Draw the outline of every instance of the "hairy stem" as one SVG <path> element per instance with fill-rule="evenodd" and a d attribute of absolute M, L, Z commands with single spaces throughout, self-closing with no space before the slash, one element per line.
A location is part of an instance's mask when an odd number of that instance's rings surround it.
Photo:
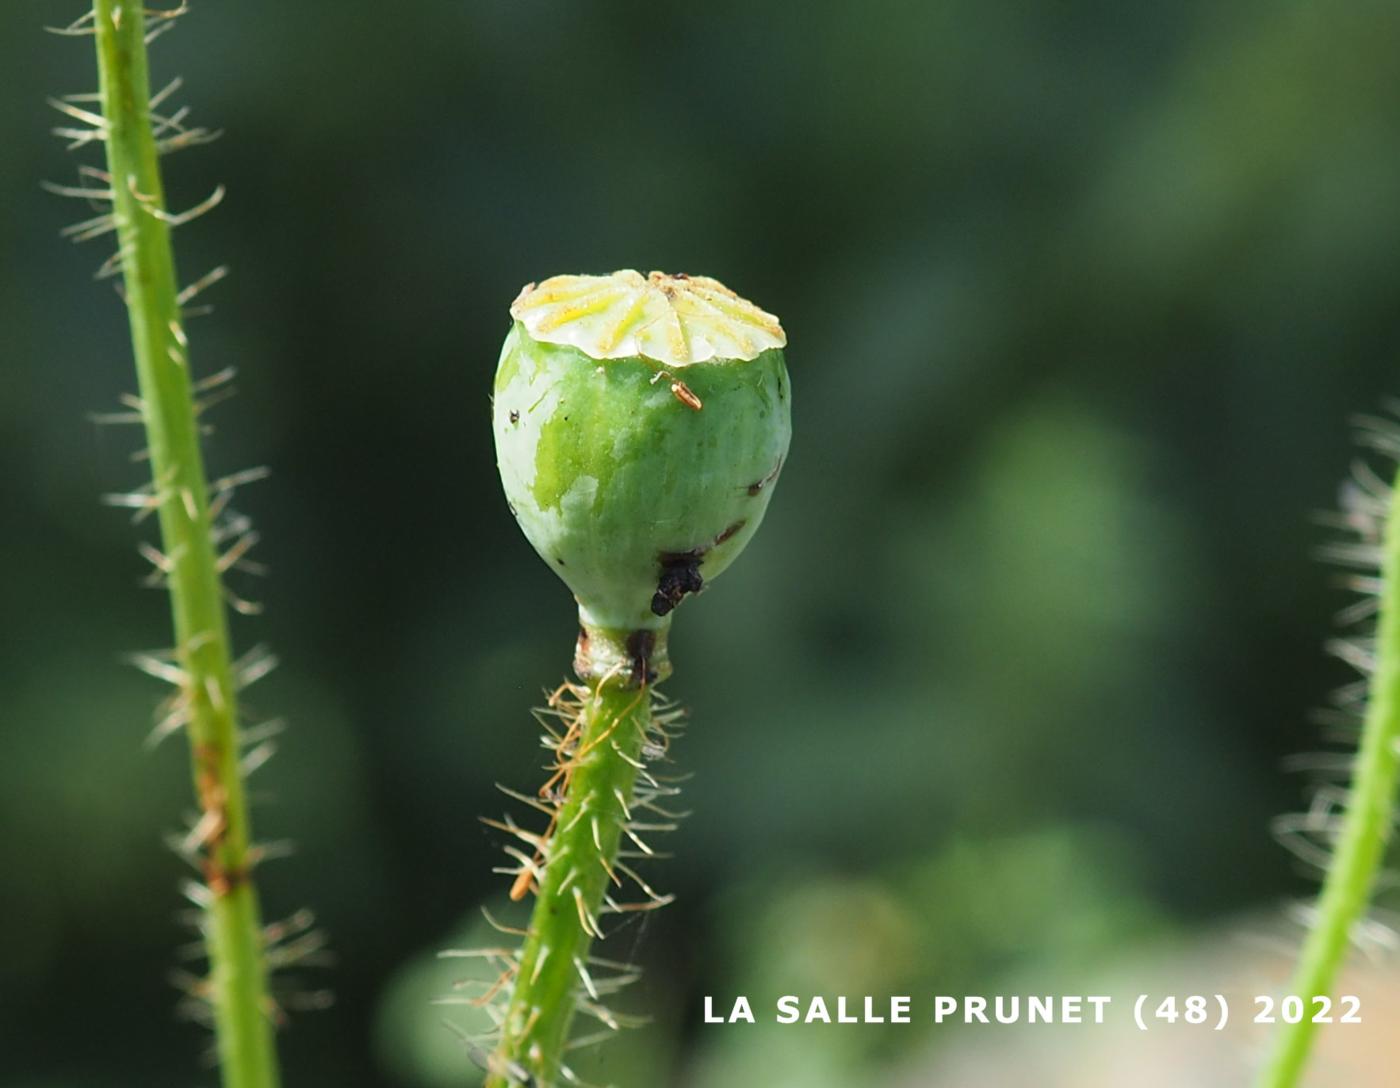
<path fill-rule="evenodd" d="M 237 742 L 237 713 L 221 575 L 211 533 L 211 515 L 157 151 L 150 116 L 150 93 L 145 42 L 146 16 L 141 0 L 95 0 L 95 30 L 106 147 L 129 318 L 173 615 L 175 658 L 191 746 L 195 786 L 202 815 L 197 831 L 208 896 L 205 936 L 211 968 L 207 992 L 213 1006 L 223 1081 L 226 1088 L 274 1088 L 279 1083 L 257 898 L 250 877 L 250 831 Z"/>
<path fill-rule="evenodd" d="M 622 826 L 629 817 L 624 799 L 632 798 L 651 717 L 651 690 L 627 684 L 624 674 L 613 673 L 589 683 L 572 754 L 561 760 L 565 793 L 545 853 L 546 862 L 519 962 L 487 1088 L 509 1088 L 526 1082 L 532 1088 L 553 1088 L 557 1081 L 569 1033 L 586 975 L 590 946 L 599 933 L 597 921 L 608 885 L 614 883 Z"/>
<path fill-rule="evenodd" d="M 1300 1022 L 1280 1026 L 1271 1057 L 1258 1083 L 1261 1088 L 1292 1088 L 1299 1083 L 1319 1026 L 1313 1019 L 1315 996 L 1330 995 L 1347 952 L 1353 928 L 1366 911 L 1390 834 L 1397 781 L 1400 777 L 1400 497 L 1393 498 L 1383 533 L 1380 610 L 1377 622 L 1374 672 L 1342 828 L 1320 894 L 1315 922 L 1307 937 L 1289 993 L 1300 996 L 1306 1005 Z"/>

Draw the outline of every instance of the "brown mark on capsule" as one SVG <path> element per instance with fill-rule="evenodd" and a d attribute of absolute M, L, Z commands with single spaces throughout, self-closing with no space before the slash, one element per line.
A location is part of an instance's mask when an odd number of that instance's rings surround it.
<path fill-rule="evenodd" d="M 704 553 L 703 549 L 693 549 L 682 553 L 661 553 L 659 559 L 661 568 L 656 591 L 651 602 L 651 611 L 658 616 L 665 616 L 678 605 L 685 595 L 699 592 L 703 587 L 703 578 L 698 567 Z"/>
<path fill-rule="evenodd" d="M 783 466 L 783 460 L 781 456 L 773 469 L 769 474 L 757 481 L 749 485 L 746 490 L 749 496 L 756 496 L 762 492 L 765 487 L 777 479 Z"/>
<path fill-rule="evenodd" d="M 717 546 L 722 544 L 731 538 L 743 528 L 747 524 L 747 519 L 740 519 L 729 526 L 714 538 L 714 545 Z"/>
<path fill-rule="evenodd" d="M 519 422 L 520 414 L 518 410 L 511 410 L 509 413 L 509 421 L 511 424 L 515 424 Z"/>

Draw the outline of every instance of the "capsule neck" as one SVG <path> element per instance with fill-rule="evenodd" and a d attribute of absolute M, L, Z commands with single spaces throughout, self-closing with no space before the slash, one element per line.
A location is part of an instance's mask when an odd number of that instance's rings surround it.
<path fill-rule="evenodd" d="M 667 648 L 671 617 L 665 617 L 653 625 L 628 629 L 602 625 L 593 622 L 584 609 L 580 607 L 580 627 L 573 668 L 582 681 L 595 683 L 611 678 L 630 688 L 649 686 L 667 678 L 672 670 Z"/>

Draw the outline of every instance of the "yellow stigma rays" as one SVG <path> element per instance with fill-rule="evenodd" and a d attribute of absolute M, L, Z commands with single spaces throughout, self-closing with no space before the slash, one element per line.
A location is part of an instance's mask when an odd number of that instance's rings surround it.
<path fill-rule="evenodd" d="M 526 287 L 512 305 L 510 312 L 538 342 L 571 346 L 598 360 L 643 356 L 673 368 L 713 360 L 750 361 L 766 350 L 786 346 L 786 336 L 778 319 L 711 278 L 654 272 L 645 276 L 630 268 L 605 275 L 560 275 Z"/>

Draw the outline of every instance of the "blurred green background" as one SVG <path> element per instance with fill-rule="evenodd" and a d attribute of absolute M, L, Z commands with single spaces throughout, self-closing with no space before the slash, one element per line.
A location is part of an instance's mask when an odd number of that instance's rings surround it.
<path fill-rule="evenodd" d="M 337 964 L 293 980 L 302 990 L 335 989 L 333 1009 L 297 1016 L 283 1043 L 289 1084 L 442 1088 L 475 1083 L 465 1052 L 429 1002 L 465 973 L 434 951 L 483 939 L 478 907 L 503 900 L 498 834 L 477 822 L 509 805 L 492 784 L 531 788 L 542 776 L 530 707 L 572 659 L 572 601 L 520 537 L 497 488 L 488 421 L 490 377 L 518 287 L 555 272 L 655 268 L 713 275 L 783 318 L 795 391 L 795 441 L 765 528 L 741 562 L 676 625 L 672 693 L 693 710 L 679 750 L 691 815 L 651 874 L 680 900 L 616 938 L 648 971 L 623 1005 L 656 1023 L 583 1061 L 589 1080 L 651 1086 L 1048 1083 L 1051 1075 L 933 1074 L 958 1030 L 716 1028 L 700 1023 L 701 995 L 1071 990 L 1150 949 L 1190 949 L 1310 888 L 1267 829 L 1304 791 L 1281 760 L 1318 742 L 1306 713 L 1344 673 L 1320 651 L 1338 595 L 1312 555 L 1325 534 L 1312 522 L 1352 458 L 1345 418 L 1400 391 L 1400 137 L 1395 5 L 1011 3 L 422 3 L 210 2 L 154 47 L 156 83 L 183 73 L 194 122 L 226 130 L 220 142 L 166 160 L 173 205 L 187 207 L 226 182 L 225 206 L 176 236 L 187 280 L 222 262 L 234 270 L 190 332 L 200 372 L 239 367 L 239 397 L 217 410 L 208 456 L 215 473 L 268 463 L 275 474 L 239 500 L 263 530 L 266 616 L 235 623 L 239 647 L 270 643 L 284 664 L 249 695 L 254 713 L 290 719 L 278 756 L 254 778 L 259 834 L 298 848 L 264 873 L 269 917 L 310 905 L 332 936 Z M 0 808 L 0 1083 L 17 1088 L 212 1084 L 204 1030 L 177 1022 L 167 975 L 180 966 L 180 864 L 161 844 L 191 806 L 182 742 L 142 749 L 158 689 L 119 658 L 168 641 L 163 597 L 141 587 L 140 534 L 97 496 L 142 482 L 131 433 L 87 421 L 134 384 L 121 306 L 92 273 L 109 250 L 60 242 L 58 228 L 91 212 L 39 191 L 39 179 L 73 180 L 43 98 L 93 88 L 91 43 L 41 34 L 80 6 L 11 0 L 0 45 L 1 515 Z"/>

